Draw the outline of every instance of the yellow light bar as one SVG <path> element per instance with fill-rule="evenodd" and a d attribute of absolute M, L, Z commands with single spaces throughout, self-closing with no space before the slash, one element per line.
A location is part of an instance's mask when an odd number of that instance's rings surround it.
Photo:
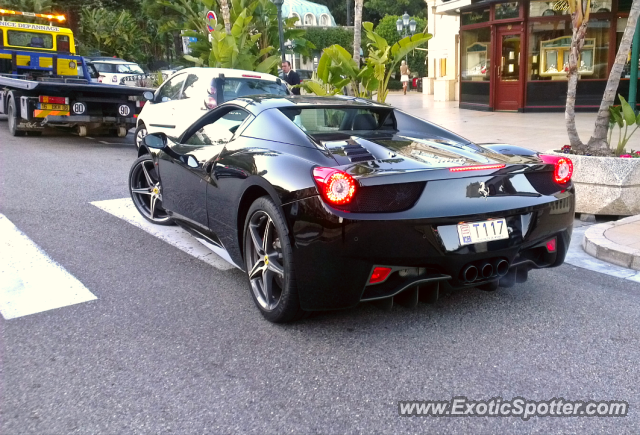
<path fill-rule="evenodd" d="M 50 20 L 57 20 L 61 22 L 66 20 L 66 17 L 64 15 L 54 14 L 43 14 L 26 12 L 14 11 L 10 10 L 0 9 L 0 15 L 19 15 L 31 17 L 44 18 Z"/>

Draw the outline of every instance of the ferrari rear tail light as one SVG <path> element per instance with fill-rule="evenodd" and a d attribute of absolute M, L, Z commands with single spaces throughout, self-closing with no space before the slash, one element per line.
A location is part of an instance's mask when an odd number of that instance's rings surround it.
<path fill-rule="evenodd" d="M 554 238 L 546 242 L 546 247 L 548 252 L 552 253 L 556 251 L 556 238 Z"/>
<path fill-rule="evenodd" d="M 391 272 L 392 269 L 387 267 L 375 267 L 371 275 L 369 280 L 369 284 L 381 283 L 381 282 L 385 281 Z"/>
<path fill-rule="evenodd" d="M 507 165 L 503 164 L 491 164 L 489 165 L 475 165 L 471 166 L 453 167 L 449 168 L 450 172 L 461 172 L 466 171 L 483 170 L 500 169 L 505 167 Z"/>
<path fill-rule="evenodd" d="M 554 181 L 560 184 L 564 184 L 568 183 L 571 179 L 573 172 L 573 165 L 572 160 L 566 157 L 546 155 L 540 155 L 541 160 L 545 162 L 545 163 L 554 164 Z"/>
<path fill-rule="evenodd" d="M 333 205 L 342 205 L 350 203 L 355 194 L 357 184 L 355 179 L 346 172 L 332 168 L 320 167 L 315 167 L 313 171 L 314 180 L 316 183 L 321 194 L 326 201 Z"/>

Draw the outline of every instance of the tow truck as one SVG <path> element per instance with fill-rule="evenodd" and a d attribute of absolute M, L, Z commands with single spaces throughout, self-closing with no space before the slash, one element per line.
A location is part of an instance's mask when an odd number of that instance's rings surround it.
<path fill-rule="evenodd" d="M 53 25 L 54 20 L 62 24 L 66 19 L 62 14 L 43 14 L 0 9 L 0 87 L 0 113 L 8 116 L 9 131 L 13 136 L 38 135 L 47 127 L 59 127 L 76 128 L 79 136 L 86 136 L 89 130 L 97 130 L 122 137 L 126 136 L 128 130 L 135 126 L 137 117 L 145 101 L 142 96 L 145 91 L 154 91 L 148 88 L 117 86 L 92 82 L 90 72 L 83 57 L 76 55 L 73 33 L 70 29 Z M 49 20 L 49 25 L 35 24 L 4 20 L 6 16 L 21 16 Z"/>

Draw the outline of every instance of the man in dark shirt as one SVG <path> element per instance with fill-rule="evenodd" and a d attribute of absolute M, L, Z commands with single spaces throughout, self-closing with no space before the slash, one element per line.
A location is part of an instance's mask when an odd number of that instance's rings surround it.
<path fill-rule="evenodd" d="M 300 84 L 301 82 L 299 75 L 295 71 L 291 70 L 291 65 L 289 61 L 283 61 L 281 66 L 284 75 L 284 79 L 288 84 L 292 86 Z M 301 89 L 297 88 L 290 89 L 294 95 L 300 95 L 300 90 Z"/>

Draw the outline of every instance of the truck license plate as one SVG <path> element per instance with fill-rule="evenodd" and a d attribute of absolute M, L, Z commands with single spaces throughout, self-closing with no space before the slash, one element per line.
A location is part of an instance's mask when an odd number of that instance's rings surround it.
<path fill-rule="evenodd" d="M 506 223 L 506 219 L 502 218 L 470 223 L 457 224 L 459 238 L 461 246 L 466 245 L 497 240 L 506 239 L 509 237 L 508 230 Z"/>
<path fill-rule="evenodd" d="M 38 109 L 43 110 L 50 110 L 65 111 L 69 111 L 69 105 L 54 104 L 44 103 L 39 103 L 38 105 Z"/>

